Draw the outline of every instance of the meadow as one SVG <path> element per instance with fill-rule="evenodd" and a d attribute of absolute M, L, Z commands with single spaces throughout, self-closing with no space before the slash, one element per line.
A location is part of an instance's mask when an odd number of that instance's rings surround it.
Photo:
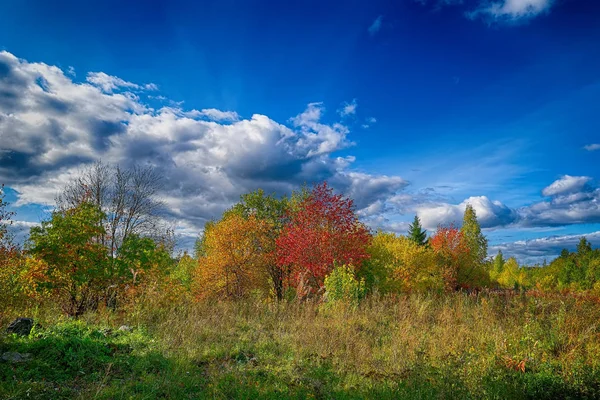
<path fill-rule="evenodd" d="M 598 398 L 600 394 L 600 308 L 595 302 L 567 297 L 538 297 L 521 294 L 454 294 L 369 297 L 356 307 L 343 305 L 328 307 L 313 301 L 272 302 L 260 298 L 202 303 L 185 298 L 157 303 L 158 296 L 155 292 L 144 295 L 128 312 L 94 311 L 78 319 L 64 317 L 59 310 L 40 307 L 28 310 L 39 325 L 26 337 L 2 334 L 0 353 L 11 351 L 31 354 L 31 360 L 23 363 L 0 363 L 0 397 L 8 399 L 35 398 L 45 399 L 72 398 L 124 399 L 185 398 L 237 399 L 272 398 L 356 399 L 361 398 L 404 398 L 409 399 L 456 398 L 517 399 Z M 20 312 L 2 313 L 3 327 Z"/>

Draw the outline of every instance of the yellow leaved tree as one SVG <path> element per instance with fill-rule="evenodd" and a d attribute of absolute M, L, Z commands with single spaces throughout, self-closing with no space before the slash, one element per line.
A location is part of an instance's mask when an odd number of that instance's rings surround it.
<path fill-rule="evenodd" d="M 274 254 L 274 243 L 270 236 L 271 227 L 267 221 L 259 219 L 252 215 L 246 218 L 236 213 L 226 213 L 220 221 L 207 225 L 202 243 L 203 249 L 203 254 L 198 261 L 198 266 L 194 274 L 192 285 L 193 292 L 198 299 L 209 298 L 242 298 L 254 290 L 259 290 L 268 293 L 270 286 L 268 268 L 273 264 Z"/>

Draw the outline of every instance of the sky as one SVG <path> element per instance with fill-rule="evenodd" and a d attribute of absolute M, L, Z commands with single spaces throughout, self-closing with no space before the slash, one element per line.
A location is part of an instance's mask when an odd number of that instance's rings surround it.
<path fill-rule="evenodd" d="M 15 216 L 15 228 L 21 237 L 51 211 L 60 188 L 97 160 L 121 166 L 151 165 L 163 175 L 164 218 L 175 226 L 180 248 L 189 247 L 208 220 L 217 218 L 244 193 L 260 188 L 282 196 L 305 184 L 326 180 L 337 191 L 353 198 L 360 218 L 372 228 L 403 234 L 416 213 L 430 233 L 440 224 L 459 224 L 466 204 L 473 205 L 490 243 L 490 256 L 499 250 L 528 264 L 555 257 L 562 248 L 573 249 L 581 235 L 600 247 L 600 2 L 588 0 L 468 0 L 320 1 L 58 1 L 0 1 L 0 180 Z"/>

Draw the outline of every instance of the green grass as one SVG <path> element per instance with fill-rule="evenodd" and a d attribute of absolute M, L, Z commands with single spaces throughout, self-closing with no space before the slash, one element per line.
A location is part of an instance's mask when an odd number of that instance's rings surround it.
<path fill-rule="evenodd" d="M 444 296 L 415 296 L 384 299 L 369 298 L 357 308 L 323 308 L 316 304 L 274 303 L 257 300 L 204 304 L 182 301 L 166 307 L 154 307 L 152 301 L 145 301 L 126 314 L 90 314 L 78 321 L 62 319 L 51 313 L 36 315 L 43 326 L 27 337 L 5 336 L 1 338 L 0 352 L 13 351 L 32 354 L 32 361 L 20 364 L 0 363 L 0 398 L 87 398 L 116 399 L 193 398 L 226 399 L 283 398 L 348 399 L 371 398 L 394 399 L 467 398 L 600 398 L 600 309 L 596 304 L 568 299 L 476 297 L 455 294 Z M 123 322 L 135 328 L 130 333 L 116 330 Z M 524 372 L 517 367 L 522 360 L 525 366 Z"/>

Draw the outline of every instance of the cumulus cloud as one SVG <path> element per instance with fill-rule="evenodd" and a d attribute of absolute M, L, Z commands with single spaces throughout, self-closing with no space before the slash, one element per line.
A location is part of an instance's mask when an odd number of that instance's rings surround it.
<path fill-rule="evenodd" d="M 369 25 L 368 31 L 371 36 L 373 36 L 379 32 L 381 30 L 382 26 L 383 16 L 381 15 L 374 20 L 370 26 Z"/>
<path fill-rule="evenodd" d="M 513 223 L 517 220 L 517 213 L 505 205 L 498 201 L 492 201 L 485 196 L 470 197 L 457 205 L 445 203 L 424 204 L 416 208 L 417 214 L 426 228 L 430 229 L 434 229 L 439 225 L 444 225 L 453 224 L 459 227 L 462 223 L 463 215 L 467 205 L 470 204 L 474 209 L 477 215 L 480 225 L 484 228 L 488 228 L 507 225 Z"/>
<path fill-rule="evenodd" d="M 588 151 L 593 151 L 600 150 L 600 144 L 590 144 L 585 146 L 584 145 L 584 149 Z"/>
<path fill-rule="evenodd" d="M 256 114 L 243 120 L 236 112 L 213 109 L 185 110 L 179 102 L 155 109 L 147 105 L 135 93 L 149 88 L 101 73 L 89 74 L 86 83 L 74 82 L 70 76 L 59 68 L 40 63 L 30 63 L 6 52 L 0 52 L 0 180 L 18 192 L 17 206 L 33 203 L 51 206 L 61 187 L 79 173 L 82 168 L 98 160 L 125 166 L 138 164 L 154 166 L 164 177 L 165 189 L 162 195 L 167 206 L 166 217 L 175 222 L 181 234 L 190 238 L 190 232 L 200 230 L 207 220 L 217 217 L 244 193 L 261 187 L 268 193 L 285 194 L 305 183 L 328 180 L 335 189 L 354 197 L 359 211 L 369 215 L 380 203 L 384 209 L 389 199 L 409 184 L 400 177 L 368 174 L 352 170 L 353 156 L 338 157 L 331 154 L 354 145 L 348 138 L 349 128 L 341 123 L 325 124 L 322 120 L 325 110 L 323 103 L 309 103 L 306 109 L 285 123 L 280 123 L 264 115 Z"/>
<path fill-rule="evenodd" d="M 588 223 L 600 223 L 600 188 L 592 187 L 592 177 L 565 175 L 542 190 L 542 194 L 549 198 L 514 210 L 498 201 L 492 201 L 485 196 L 470 197 L 459 204 L 452 204 L 442 201 L 435 202 L 429 201 L 424 201 L 414 207 L 425 227 L 432 229 L 439 225 L 460 224 L 467 204 L 471 204 L 474 208 L 482 227 L 487 228 L 501 227 L 509 225 L 521 227 L 552 227 Z M 389 200 L 393 203 L 396 198 L 409 198 L 407 202 L 414 201 L 408 194 L 402 193 Z"/>
<path fill-rule="evenodd" d="M 545 196 L 553 196 L 577 192 L 582 190 L 585 186 L 591 179 L 590 177 L 582 176 L 575 176 L 565 175 L 557 180 L 547 187 L 543 189 L 542 194 Z"/>

